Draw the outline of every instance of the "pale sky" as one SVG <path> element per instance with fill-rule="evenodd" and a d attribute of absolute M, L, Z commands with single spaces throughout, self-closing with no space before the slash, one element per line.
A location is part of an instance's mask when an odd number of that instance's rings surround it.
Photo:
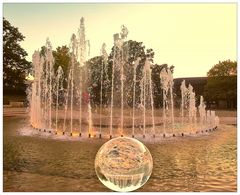
<path fill-rule="evenodd" d="M 90 40 L 91 48 L 91 57 L 99 55 L 102 43 L 106 42 L 108 53 L 113 45 L 113 34 L 120 32 L 121 25 L 123 24 L 129 29 L 128 39 L 134 40 L 142 42 L 148 48 L 152 48 L 155 53 L 154 62 L 160 64 L 166 63 L 175 66 L 174 78 L 187 77 L 206 76 L 207 71 L 220 60 L 237 60 L 237 3 L 172 3 L 130 4 L 132 3 L 118 4 L 95 3 L 89 4 L 78 3 L 72 4 L 63 3 L 59 4 L 33 3 L 10 4 L 5 3 L 3 6 L 3 16 L 13 25 L 19 28 L 20 32 L 26 37 L 24 42 L 22 42 L 22 47 L 29 53 L 27 58 L 30 62 L 34 51 L 40 49 L 45 43 L 47 37 L 49 37 L 54 49 L 59 46 L 65 45 L 69 45 L 70 38 L 72 33 L 76 33 L 79 26 L 81 17 L 85 17 L 86 38 Z"/>

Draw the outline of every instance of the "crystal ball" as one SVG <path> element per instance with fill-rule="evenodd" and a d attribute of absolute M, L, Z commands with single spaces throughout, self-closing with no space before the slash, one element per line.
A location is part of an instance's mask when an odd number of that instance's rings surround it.
<path fill-rule="evenodd" d="M 145 184 L 151 175 L 153 166 L 153 162 L 151 154 L 145 145 L 139 141 L 133 138 L 123 137 L 119 137 L 110 140 L 103 145 L 102 146 L 97 153 L 95 159 L 95 170 L 97 175 L 99 179 L 105 186 L 114 191 L 122 191 L 124 192 L 136 190 Z"/>

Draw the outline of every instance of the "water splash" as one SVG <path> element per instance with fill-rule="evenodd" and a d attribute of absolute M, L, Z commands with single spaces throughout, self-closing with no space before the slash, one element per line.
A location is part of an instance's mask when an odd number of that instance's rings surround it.
<path fill-rule="evenodd" d="M 158 111 L 154 106 L 154 98 L 152 78 L 152 69 L 153 65 L 150 59 L 146 59 L 144 65 L 142 62 L 143 58 L 136 56 L 132 56 L 135 60 L 130 71 L 128 71 L 129 47 L 127 40 L 128 30 L 124 25 L 121 28 L 121 32 L 114 35 L 113 62 L 111 67 L 111 61 L 108 61 L 108 55 L 106 51 L 106 45 L 103 44 L 101 50 L 102 63 L 100 73 L 100 107 L 99 116 L 95 115 L 96 106 L 93 101 L 88 79 L 92 79 L 91 70 L 86 61 L 90 51 L 90 43 L 85 37 L 85 29 L 84 18 L 81 18 L 78 33 L 78 37 L 74 34 L 72 35 L 69 48 L 70 64 L 66 81 L 67 87 L 63 82 L 63 69 L 59 66 L 55 73 L 51 42 L 47 39 L 43 52 L 35 51 L 33 56 L 34 79 L 31 84 L 31 90 L 28 89 L 28 93 L 30 116 L 30 122 L 33 127 L 45 131 L 65 134 L 67 132 L 74 136 L 78 132 L 81 137 L 82 130 L 92 135 L 94 127 L 99 126 L 99 135 L 106 134 L 111 137 L 114 135 L 138 136 L 153 135 L 153 137 L 160 135 L 159 129 L 164 135 L 171 132 L 174 135 L 179 132 L 187 132 L 209 128 L 213 128 L 219 124 L 219 120 L 214 111 L 206 111 L 203 97 L 200 98 L 200 104 L 197 110 L 195 92 L 191 85 L 186 86 L 185 80 L 180 85 L 181 95 L 181 114 L 180 118 L 174 115 L 173 74 L 169 68 L 165 67 L 160 71 L 160 81 L 162 93 L 162 117 L 155 115 Z M 103 118 L 103 97 L 111 102 L 109 111 L 108 115 Z M 109 133 L 105 132 L 102 126 L 109 126 Z M 104 88 L 109 81 L 109 94 Z M 197 120 L 197 111 L 199 112 L 200 117 L 200 121 Z M 99 117 L 99 124 L 96 124 L 96 117 Z M 107 79 L 112 74 L 112 81 Z M 110 125 L 107 124 L 108 120 L 110 120 Z M 171 125 L 168 124 L 171 118 Z M 140 126 L 140 130 L 135 128 Z"/>

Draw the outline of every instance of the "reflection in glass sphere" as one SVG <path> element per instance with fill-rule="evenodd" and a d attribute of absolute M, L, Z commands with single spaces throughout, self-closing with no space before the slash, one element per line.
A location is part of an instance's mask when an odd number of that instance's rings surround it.
<path fill-rule="evenodd" d="M 95 161 L 95 170 L 100 181 L 107 187 L 115 191 L 132 191 L 137 189 L 146 183 L 150 176 L 152 171 L 153 165 L 152 157 L 149 151 L 144 144 L 137 140 L 132 138 L 123 137 L 119 137 L 108 141 L 100 148 L 96 156 Z"/>

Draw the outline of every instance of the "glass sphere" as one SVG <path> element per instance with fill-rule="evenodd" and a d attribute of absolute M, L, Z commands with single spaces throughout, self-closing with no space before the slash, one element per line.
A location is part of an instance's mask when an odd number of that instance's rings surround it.
<path fill-rule="evenodd" d="M 149 151 L 145 145 L 139 141 L 135 139 L 126 137 L 120 137 L 109 140 L 101 147 L 96 155 L 95 162 L 95 170 L 98 177 L 101 182 L 107 187 L 114 191 L 124 191 L 124 192 L 136 190 L 145 184 L 149 178 L 152 172 L 153 164 L 152 157 Z"/>

